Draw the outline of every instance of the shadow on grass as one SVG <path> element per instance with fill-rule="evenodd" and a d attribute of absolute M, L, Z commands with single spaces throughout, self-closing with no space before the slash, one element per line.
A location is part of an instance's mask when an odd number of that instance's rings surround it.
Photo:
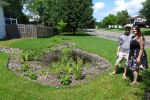
<path fill-rule="evenodd" d="M 133 81 L 133 75 L 131 70 L 127 69 L 127 77 L 129 77 L 129 80 L 132 81 Z M 119 68 L 117 73 L 119 74 L 123 74 L 124 72 L 124 67 L 121 67 Z M 138 81 L 140 81 L 139 79 Z"/>
<path fill-rule="evenodd" d="M 66 36 L 93 36 L 95 35 L 91 35 L 86 33 L 78 33 L 74 34 L 70 33 L 64 33 L 61 35 Z"/>
<path fill-rule="evenodd" d="M 127 76 L 131 82 L 132 80 L 133 82 L 133 72 L 131 70 L 127 69 Z M 124 72 L 124 68 L 122 67 L 121 66 L 118 70 L 117 74 L 123 74 Z M 141 73 L 138 77 L 138 82 L 143 82 L 144 80 L 143 74 L 142 76 Z M 149 74 L 149 79 L 150 77 L 150 72 Z M 144 74 L 144 76 L 148 76 L 146 75 Z"/>
<path fill-rule="evenodd" d="M 42 39 L 46 38 L 50 38 L 55 36 L 59 34 L 54 34 L 56 35 L 53 35 L 45 37 L 31 37 L 24 38 L 22 37 L 23 38 L 19 37 L 15 38 L 17 37 L 12 38 L 8 38 L 0 39 L 0 43 L 2 41 L 14 40 L 15 39 L 37 39 L 44 38 Z"/>
<path fill-rule="evenodd" d="M 141 89 L 144 90 L 145 90 L 144 96 L 144 100 L 150 100 L 150 70 L 142 72 L 142 80 L 143 78 L 142 82 L 144 86 L 145 87 Z"/>
<path fill-rule="evenodd" d="M 8 39 L 4 38 L 6 39 L 0 39 L 0 42 L 3 41 L 11 40 L 12 39 Z"/>

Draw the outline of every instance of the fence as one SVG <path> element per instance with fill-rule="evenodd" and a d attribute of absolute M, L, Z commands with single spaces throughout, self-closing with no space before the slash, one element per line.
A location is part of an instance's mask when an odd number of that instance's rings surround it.
<path fill-rule="evenodd" d="M 49 37 L 55 34 L 56 33 L 54 28 L 45 26 L 37 25 L 31 25 L 17 24 L 8 24 L 10 25 L 6 25 L 6 38 L 38 38 L 45 37 Z"/>

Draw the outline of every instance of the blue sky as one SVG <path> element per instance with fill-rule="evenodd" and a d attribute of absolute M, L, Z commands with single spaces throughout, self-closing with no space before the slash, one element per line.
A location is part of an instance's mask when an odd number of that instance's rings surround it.
<path fill-rule="evenodd" d="M 142 7 L 142 2 L 144 2 L 147 0 L 93 0 L 93 6 L 94 14 L 93 12 L 94 19 L 95 17 L 97 21 L 101 21 L 103 18 L 109 14 L 116 14 L 118 11 L 127 10 L 130 16 L 134 16 L 138 15 L 139 8 L 140 10 Z"/>

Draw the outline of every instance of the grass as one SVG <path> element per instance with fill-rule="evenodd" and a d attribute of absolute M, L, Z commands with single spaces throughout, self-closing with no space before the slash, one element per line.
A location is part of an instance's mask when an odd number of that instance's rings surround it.
<path fill-rule="evenodd" d="M 106 28 L 108 29 L 102 28 L 99 29 L 99 30 L 111 32 L 124 33 L 124 30 L 122 29 L 110 29 Z M 148 35 L 149 37 L 150 33 L 150 28 L 141 28 L 141 30 L 142 34 L 147 36 Z"/>
<path fill-rule="evenodd" d="M 110 76 L 108 71 L 100 75 L 91 81 L 85 84 L 81 84 L 68 88 L 70 87 L 62 87 L 58 88 L 49 86 L 41 85 L 41 84 L 30 81 L 16 75 L 12 72 L 7 69 L 8 57 L 9 56 L 1 52 L 0 55 L 0 100 L 16 100 L 14 99 L 23 100 L 111 100 L 139 100 L 143 99 L 145 90 L 148 86 L 149 82 L 150 70 L 149 70 L 145 73 L 141 73 L 140 76 L 140 82 L 137 86 L 133 87 L 129 85 L 128 84 L 128 80 L 126 79 L 122 79 L 122 68 L 120 68 L 120 70 L 118 74 L 114 76 Z M 52 43 L 50 42 L 56 40 L 71 41 L 76 42 L 77 47 L 97 54 L 109 60 L 112 64 L 113 65 L 115 61 L 115 57 L 116 49 L 117 42 L 111 41 L 112 40 L 107 40 L 93 36 L 83 35 L 84 34 L 80 35 L 81 34 L 74 36 L 65 34 L 61 36 L 55 36 L 51 38 L 31 39 L 13 40 L 5 41 L 1 41 L 0 44 L 2 46 L 6 46 L 3 44 L 10 44 L 5 47 L 25 48 L 30 48 L 30 49 L 38 47 L 43 48 L 47 47 Z M 150 49 L 147 49 L 147 52 L 149 56 L 150 54 Z M 150 61 L 150 57 L 148 60 Z"/>

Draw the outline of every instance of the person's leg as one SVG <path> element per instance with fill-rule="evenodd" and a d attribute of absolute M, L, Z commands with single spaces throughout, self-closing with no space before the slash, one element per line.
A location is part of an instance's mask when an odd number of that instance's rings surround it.
<path fill-rule="evenodd" d="M 117 63 L 115 66 L 114 72 L 111 74 L 116 74 L 118 70 L 119 66 Z"/>
<path fill-rule="evenodd" d="M 128 61 L 129 54 L 125 54 L 125 57 L 124 57 L 126 61 L 126 66 L 124 68 L 123 78 L 126 78 L 127 71 Z"/>
<path fill-rule="evenodd" d="M 117 59 L 115 64 L 115 68 L 113 72 L 110 74 L 112 75 L 117 73 L 119 67 L 119 63 L 123 60 L 123 56 L 122 53 L 119 53 L 119 57 Z"/>
<path fill-rule="evenodd" d="M 139 71 L 138 73 L 138 71 L 133 71 L 133 78 L 134 78 L 132 83 L 131 84 L 133 85 L 137 82 L 138 78 Z"/>
<path fill-rule="evenodd" d="M 123 78 L 126 78 L 127 68 L 126 66 L 124 69 Z"/>

